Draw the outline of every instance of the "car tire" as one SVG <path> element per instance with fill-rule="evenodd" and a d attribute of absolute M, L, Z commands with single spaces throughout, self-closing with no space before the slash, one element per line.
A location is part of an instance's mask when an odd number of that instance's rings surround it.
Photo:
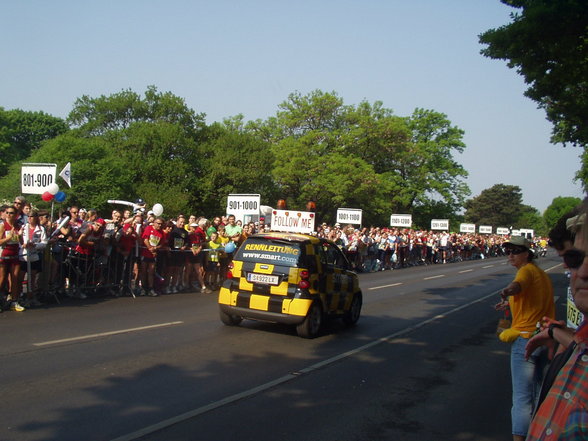
<path fill-rule="evenodd" d="M 313 338 L 317 336 L 319 332 L 323 322 L 323 312 L 321 307 L 319 303 L 314 302 L 310 308 L 303 322 L 296 327 L 297 333 L 300 337 L 307 338 Z"/>
<path fill-rule="evenodd" d="M 362 294 L 363 293 L 359 292 L 354 295 L 349 310 L 343 315 L 342 319 L 345 325 L 352 326 L 356 324 L 359 319 L 361 313 L 362 303 Z"/>
<path fill-rule="evenodd" d="M 227 313 L 222 310 L 219 310 L 220 320 L 221 318 L 222 324 L 223 323 L 228 326 L 236 326 L 240 324 L 242 320 L 242 317 L 231 315 Z"/>

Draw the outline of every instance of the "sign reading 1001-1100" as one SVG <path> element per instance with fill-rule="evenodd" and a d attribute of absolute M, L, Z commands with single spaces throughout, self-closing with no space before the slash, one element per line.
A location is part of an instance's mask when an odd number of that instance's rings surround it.
<path fill-rule="evenodd" d="M 42 194 L 46 191 L 48 186 L 56 181 L 56 171 L 57 167 L 56 164 L 32 163 L 28 163 L 26 164 L 22 164 L 21 173 L 21 182 L 22 194 Z"/>
<path fill-rule="evenodd" d="M 362 225 L 362 209 L 346 208 L 337 208 L 337 217 L 336 219 L 338 223 L 353 224 Z"/>

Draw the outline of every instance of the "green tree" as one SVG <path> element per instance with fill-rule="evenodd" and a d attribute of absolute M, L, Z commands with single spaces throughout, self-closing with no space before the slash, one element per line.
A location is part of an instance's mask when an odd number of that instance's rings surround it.
<path fill-rule="evenodd" d="M 132 200 L 141 196 L 148 204 L 161 203 L 167 214 L 196 210 L 201 199 L 197 191 L 199 179 L 205 172 L 202 166 L 203 158 L 198 146 L 206 139 L 207 132 L 203 117 L 187 107 L 182 99 L 168 92 L 160 93 L 153 87 L 149 87 L 144 97 L 129 91 L 97 98 L 83 97 L 77 101 L 68 119 L 76 128 L 47 142 L 30 157 L 30 161 L 39 162 L 72 163 L 73 187 L 66 191 L 68 202 L 77 203 L 108 212 L 112 207 L 107 204 L 108 199 Z M 10 170 L 10 175 L 0 181 L 0 188 L 13 191 L 19 186 L 20 164 Z"/>
<path fill-rule="evenodd" d="M 72 163 L 73 186 L 70 190 L 66 185 L 58 184 L 68 197 L 62 207 L 74 204 L 79 204 L 87 208 L 93 208 L 105 211 L 108 207 L 106 199 L 119 198 L 132 184 L 132 178 L 127 172 L 127 167 L 118 154 L 104 139 L 97 137 L 86 139 L 78 137 L 72 132 L 68 132 L 44 143 L 42 147 L 37 150 L 27 158 L 28 162 L 51 163 L 56 163 L 60 169 L 68 162 Z M 0 180 L 0 194 L 20 194 L 20 177 L 21 163 L 15 163 L 10 168 L 9 174 L 4 178 Z M 41 201 L 40 196 L 30 194 L 29 199 L 38 206 L 47 208 L 52 204 Z"/>
<path fill-rule="evenodd" d="M 453 157 L 454 152 L 462 153 L 466 145 L 462 141 L 464 131 L 452 125 L 444 114 L 430 110 L 416 109 L 412 115 L 406 120 L 411 136 L 410 142 L 397 150 L 394 173 L 388 175 L 394 186 L 395 192 L 393 199 L 400 210 L 411 210 L 414 205 L 426 205 L 436 200 L 440 200 L 456 209 L 464 203 L 465 197 L 470 194 L 469 188 L 463 180 L 467 176 L 467 172 Z"/>
<path fill-rule="evenodd" d="M 543 214 L 543 218 L 547 230 L 549 230 L 555 226 L 557 222 L 562 216 L 570 211 L 576 207 L 581 203 L 581 199 L 574 197 L 555 197 L 552 201 Z"/>
<path fill-rule="evenodd" d="M 393 115 L 392 111 L 383 107 L 381 102 L 370 104 L 364 101 L 356 107 L 344 105 L 343 100 L 334 93 L 315 91 L 305 96 L 295 92 L 281 105 L 276 117 L 252 125 L 251 130 L 271 143 L 276 160 L 273 173 L 279 193 L 301 209 L 309 199 L 323 202 L 316 206 L 322 216 L 328 216 L 334 205 L 344 202 L 351 208 L 351 203 L 360 204 L 374 218 L 385 224 L 392 211 L 409 212 L 417 205 L 425 205 L 437 199 L 457 208 L 470 191 L 462 180 L 468 173 L 453 159 L 453 153 L 462 151 L 465 146 L 462 141 L 463 131 L 451 125 L 444 114 L 418 108 L 411 117 L 404 118 Z M 357 185 L 365 192 L 358 203 L 355 191 L 353 196 L 346 182 L 352 182 L 354 177 L 345 175 L 351 168 L 363 172 L 364 181 Z M 336 203 L 326 201 L 325 194 Z M 338 164 L 336 169 L 330 164 Z M 324 186 L 319 188 L 317 182 Z"/>
<path fill-rule="evenodd" d="M 218 123 L 212 124 L 209 130 L 209 140 L 199 147 L 203 158 L 203 169 L 207 171 L 200 176 L 199 183 L 200 205 L 204 211 L 210 214 L 225 213 L 227 196 L 232 193 L 261 194 L 263 205 L 273 205 L 277 198 L 272 173 L 274 161 L 273 153 L 268 142 L 244 129 L 242 116 L 225 119 L 224 124 Z"/>
<path fill-rule="evenodd" d="M 8 168 L 11 164 L 24 159 L 40 147 L 43 142 L 66 132 L 69 128 L 63 119 L 49 115 L 43 112 L 36 112 L 24 111 L 19 109 L 7 110 L 0 108 L 0 177 L 5 176 L 8 172 Z"/>
<path fill-rule="evenodd" d="M 500 0 L 505 4 L 518 10 L 511 14 L 512 22 L 499 28 L 489 30 L 480 35 L 480 42 L 487 46 L 480 52 L 490 58 L 507 60 L 508 66 L 515 69 L 522 75 L 529 86 L 525 95 L 538 103 L 539 107 L 545 109 L 548 120 L 553 124 L 552 143 L 568 143 L 584 147 L 588 146 L 588 53 L 588 3 L 584 0 Z M 588 158 L 584 155 L 583 166 L 578 176 L 587 187 Z"/>
<path fill-rule="evenodd" d="M 535 208 L 528 205 L 522 204 L 517 220 L 516 225 L 519 228 L 527 228 L 533 229 L 536 236 L 545 236 L 547 232 L 546 226 L 544 220 L 539 211 Z"/>
<path fill-rule="evenodd" d="M 185 104 L 185 100 L 169 92 L 158 92 L 156 86 L 148 86 L 144 97 L 131 90 L 126 90 L 106 96 L 103 95 L 97 98 L 83 96 L 75 101 L 74 106 L 68 117 L 68 122 L 73 126 L 78 128 L 86 135 L 103 135 L 111 131 L 117 132 L 127 129 L 133 124 L 139 122 L 166 122 L 183 128 L 187 135 L 196 138 L 205 127 L 204 114 L 197 114 Z"/>
<path fill-rule="evenodd" d="M 523 210 L 521 187 L 511 185 L 497 184 L 492 187 L 484 190 L 477 196 L 465 202 L 465 221 L 480 225 L 491 225 L 495 227 L 524 227 L 518 225 L 519 218 Z"/>

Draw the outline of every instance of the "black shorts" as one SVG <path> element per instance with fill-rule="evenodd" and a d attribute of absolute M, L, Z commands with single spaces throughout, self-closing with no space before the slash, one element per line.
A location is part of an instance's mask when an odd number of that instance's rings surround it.
<path fill-rule="evenodd" d="M 195 255 L 194 254 L 190 252 L 189 255 L 188 259 L 189 263 L 194 264 L 198 264 L 203 265 L 205 261 L 206 253 L 201 251 L 201 252 Z"/>
<path fill-rule="evenodd" d="M 186 262 L 187 252 L 179 250 L 172 250 L 170 253 L 169 265 L 172 266 L 177 267 L 185 265 Z"/>
<path fill-rule="evenodd" d="M 38 260 L 30 263 L 30 267 L 32 271 L 41 272 L 42 272 L 42 260 Z M 21 271 L 25 272 L 28 270 L 28 266 L 27 262 L 20 261 L 20 263 Z"/>

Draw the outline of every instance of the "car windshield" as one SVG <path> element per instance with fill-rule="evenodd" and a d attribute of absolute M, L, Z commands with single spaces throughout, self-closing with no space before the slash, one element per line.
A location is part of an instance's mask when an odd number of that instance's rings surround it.
<path fill-rule="evenodd" d="M 301 252 L 300 243 L 287 241 L 255 238 L 249 238 L 238 250 L 234 259 L 250 262 L 254 262 L 293 267 L 297 266 Z"/>

